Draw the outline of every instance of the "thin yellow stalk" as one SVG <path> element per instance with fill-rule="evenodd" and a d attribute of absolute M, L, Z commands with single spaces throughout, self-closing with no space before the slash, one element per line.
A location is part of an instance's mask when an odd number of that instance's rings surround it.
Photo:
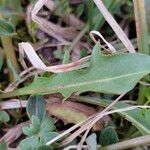
<path fill-rule="evenodd" d="M 16 71 L 20 70 L 19 69 L 15 53 L 13 43 L 12 45 L 12 41 L 11 37 L 3 36 L 1 36 L 1 40 L 4 52 L 7 60 L 11 60 L 10 61 Z M 10 81 L 14 81 L 15 79 L 12 73 L 12 72 L 9 73 Z"/>
<path fill-rule="evenodd" d="M 12 38 L 8 36 L 2 36 L 4 35 L 0 36 L 2 45 L 3 47 L 4 52 L 6 59 L 10 61 L 16 71 L 20 70 L 19 69 L 19 68 L 16 57 L 14 47 L 12 43 Z M 15 78 L 10 70 L 9 75 L 10 81 L 14 81 L 15 79 Z M 0 18 L 1 20 L 2 16 L 0 13 Z"/>
<path fill-rule="evenodd" d="M 141 53 L 150 54 L 149 41 L 148 25 L 146 15 L 146 0 L 133 0 L 134 7 L 134 11 L 136 24 L 137 40 L 138 47 L 138 51 Z M 141 104 L 145 103 L 145 94 L 144 94 L 147 87 L 146 87 L 142 85 L 141 84 L 139 90 L 138 103 Z"/>

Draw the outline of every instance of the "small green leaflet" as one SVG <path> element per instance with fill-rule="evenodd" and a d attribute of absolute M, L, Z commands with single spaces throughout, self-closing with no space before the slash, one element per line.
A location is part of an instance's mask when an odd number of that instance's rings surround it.
<path fill-rule="evenodd" d="M 0 20 L 0 35 L 11 36 L 15 34 L 15 27 L 10 23 L 5 20 L 1 19 Z"/>
<path fill-rule="evenodd" d="M 30 121 L 33 115 L 38 117 L 38 118 L 40 121 L 41 123 L 42 121 L 45 116 L 46 110 L 45 108 L 46 104 L 45 99 L 41 96 L 30 96 L 28 100 L 27 106 L 26 109 L 28 116 L 30 119 Z"/>
<path fill-rule="evenodd" d="M 0 71 L 1 71 L 3 64 L 3 58 L 4 60 L 2 52 L 0 52 Z"/>
<path fill-rule="evenodd" d="M 0 122 L 8 122 L 10 119 L 9 115 L 7 115 L 9 114 L 4 111 L 0 111 Z"/>
<path fill-rule="evenodd" d="M 0 98 L 5 98 L 22 95 L 43 95 L 56 93 L 60 93 L 66 98 L 67 98 L 74 92 L 80 92 L 80 93 L 89 91 L 106 93 L 115 94 L 120 94 L 125 93 L 133 89 L 134 87 L 141 78 L 150 73 L 150 56 L 138 53 L 132 54 L 127 53 L 125 54 L 103 55 L 100 50 L 100 46 L 98 42 L 93 49 L 93 50 L 90 67 L 89 67 L 85 69 L 78 70 L 62 73 L 56 74 L 50 77 L 37 77 L 29 86 L 13 91 L 9 93 L 5 93 L 0 95 Z"/>
<path fill-rule="evenodd" d="M 7 143 L 5 141 L 1 141 L 0 146 L 0 150 L 8 150 Z"/>
<path fill-rule="evenodd" d="M 95 133 L 93 133 L 86 138 L 86 142 L 88 146 L 89 150 L 97 150 L 97 137 Z"/>
<path fill-rule="evenodd" d="M 105 146 L 113 144 L 118 142 L 118 137 L 117 133 L 113 127 L 109 126 L 107 127 L 103 130 L 102 131 L 100 137 L 100 142 L 102 146 Z"/>
<path fill-rule="evenodd" d="M 29 127 L 24 127 L 23 129 L 23 133 L 28 136 L 28 137 L 23 140 L 20 142 L 20 146 L 21 150 L 28 150 L 28 149 L 32 150 L 39 149 L 37 148 L 43 149 L 39 147 L 43 146 L 41 147 L 43 147 L 49 141 L 55 137 L 58 136 L 58 132 L 57 134 L 56 129 L 52 120 L 53 119 L 49 117 L 45 117 L 42 121 L 41 123 L 39 119 L 37 116 L 32 115 L 31 123 Z M 49 149 L 51 149 L 50 147 L 49 145 Z"/>

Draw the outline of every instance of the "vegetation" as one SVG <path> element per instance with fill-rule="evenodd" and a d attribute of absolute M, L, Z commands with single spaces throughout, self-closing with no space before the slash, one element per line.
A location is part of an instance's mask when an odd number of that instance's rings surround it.
<path fill-rule="evenodd" d="M 112 0 L 89 0 L 85 1 L 81 0 L 40 0 L 36 1 L 30 0 L 0 0 L 0 72 L 1 70 L 0 83 L 1 90 L 0 97 L 0 149 L 7 150 L 50 150 L 59 149 L 68 150 L 75 149 L 79 150 L 84 149 L 94 150 L 101 149 L 99 150 L 147 149 L 150 142 L 150 64 L 150 35 L 149 10 L 150 4 L 149 0 Z"/>

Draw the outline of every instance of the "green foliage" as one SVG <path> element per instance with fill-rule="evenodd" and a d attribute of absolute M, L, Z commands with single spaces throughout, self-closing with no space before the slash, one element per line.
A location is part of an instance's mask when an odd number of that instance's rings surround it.
<path fill-rule="evenodd" d="M 49 146 L 43 145 L 45 146 L 41 146 L 37 149 L 40 150 L 53 150 L 53 148 Z"/>
<path fill-rule="evenodd" d="M 0 71 L 1 71 L 3 64 L 3 58 L 4 60 L 3 55 L 0 51 Z"/>
<path fill-rule="evenodd" d="M 89 148 L 89 150 L 97 150 L 97 141 L 96 137 L 97 137 L 95 133 L 93 133 L 87 137 L 86 142 Z"/>
<path fill-rule="evenodd" d="M 87 56 L 88 54 L 88 53 L 87 49 L 82 49 L 80 53 L 80 57 L 82 58 Z"/>
<path fill-rule="evenodd" d="M 41 96 L 37 96 L 35 97 L 30 97 L 27 106 L 27 113 L 31 121 L 31 123 L 29 127 L 25 127 L 22 129 L 24 134 L 27 135 L 27 138 L 21 141 L 20 145 L 21 149 L 22 150 L 29 150 L 42 149 L 42 148 L 46 150 L 48 149 L 50 150 L 53 148 L 50 146 L 45 146 L 46 143 L 58 135 L 58 134 L 55 127 L 51 117 L 46 117 L 45 114 L 45 101 L 43 97 Z"/>
<path fill-rule="evenodd" d="M 136 108 L 136 109 L 128 111 L 122 112 L 118 112 L 118 114 L 122 116 L 129 121 L 143 134 L 150 134 L 150 111 L 148 110 L 144 110 L 144 114 L 143 116 L 142 109 L 138 108 Z M 97 105 L 106 107 L 112 103 L 114 101 L 104 99 L 100 99 L 87 97 L 78 97 L 78 99 L 76 100 L 88 103 Z M 132 106 L 123 102 L 118 102 L 111 108 L 115 110 L 117 109 L 126 108 Z"/>
<path fill-rule="evenodd" d="M 81 93 L 83 92 L 90 91 L 106 93 L 115 94 L 120 94 L 125 93 L 133 89 L 134 87 L 141 78 L 150 73 L 150 56 L 138 53 L 132 54 L 128 53 L 124 54 L 104 55 L 100 53 L 100 48 L 99 43 L 97 43 L 93 50 L 92 58 L 90 67 L 86 69 L 61 73 L 54 75 L 50 77 L 37 77 L 34 81 L 33 83 L 28 86 L 9 93 L 4 94 L 6 93 L 0 95 L 0 98 L 5 98 L 14 96 L 31 94 L 32 95 L 36 95 L 38 94 L 43 95 L 56 93 L 60 93 L 66 98 L 70 96 L 73 92 L 77 92 L 77 91 Z"/>
<path fill-rule="evenodd" d="M 4 18 L 8 18 L 13 24 L 14 25 L 16 26 L 20 19 L 21 19 L 20 14 L 21 13 L 22 13 L 21 1 L 19 0 L 1 0 L 0 3 L 0 9 L 1 13 Z"/>
<path fill-rule="evenodd" d="M 100 13 L 99 12 L 98 8 L 96 7 L 94 7 L 93 12 L 91 12 L 95 18 L 94 23 L 93 21 L 93 26 L 92 30 L 97 30 L 101 27 L 102 27 L 103 24 L 104 26 L 105 20 L 102 14 Z M 115 10 L 115 13 L 117 9 L 119 4 L 118 1 L 119 0 L 106 0 L 104 1 L 103 1 L 107 9 L 112 13 L 114 13 Z"/>
<path fill-rule="evenodd" d="M 8 149 L 7 146 L 6 142 L 2 141 L 0 144 L 0 150 L 7 150 Z"/>
<path fill-rule="evenodd" d="M 63 52 L 60 50 L 55 50 L 53 54 L 54 54 L 55 58 L 59 59 L 63 59 Z"/>
<path fill-rule="evenodd" d="M 77 10 L 77 16 L 79 17 L 83 14 L 84 10 L 84 5 L 82 4 L 80 4 L 77 8 L 76 12 Z"/>
<path fill-rule="evenodd" d="M 70 4 L 68 0 L 56 0 L 55 2 L 57 5 L 57 10 L 60 14 L 67 13 L 71 13 L 72 11 L 72 7 L 71 9 Z"/>
<path fill-rule="evenodd" d="M 33 116 L 32 117 L 31 122 L 32 122 L 30 126 L 31 127 L 24 127 L 23 129 L 23 133 L 28 136 L 27 138 L 21 141 L 20 146 L 22 150 L 27 150 L 31 149 L 31 150 L 33 149 L 34 150 L 45 144 L 52 139 L 58 135 L 58 132 L 57 134 L 56 129 L 53 123 L 51 118 L 49 117 L 45 117 L 43 121 L 42 122 L 41 124 L 38 118 L 39 117 Z"/>
<path fill-rule="evenodd" d="M 7 63 L 8 67 L 11 71 L 13 75 L 14 79 L 14 81 L 19 81 L 20 79 L 19 74 L 17 72 L 9 59 L 7 59 Z"/>
<path fill-rule="evenodd" d="M 100 142 L 102 146 L 105 146 L 113 144 L 118 142 L 118 136 L 116 132 L 113 127 L 109 126 L 110 127 L 107 127 L 103 130 L 102 131 L 100 137 Z"/>
<path fill-rule="evenodd" d="M 34 136 L 27 138 L 21 141 L 20 146 L 21 150 L 34 150 L 38 148 L 39 144 L 40 140 L 39 142 L 39 137 L 35 136 Z"/>
<path fill-rule="evenodd" d="M 145 97 L 146 97 L 148 102 L 150 103 L 150 88 L 147 87 L 145 90 L 144 95 L 145 93 Z"/>
<path fill-rule="evenodd" d="M 38 117 L 34 116 L 33 115 L 31 119 L 31 123 L 30 127 L 24 127 L 23 130 L 24 134 L 27 134 L 25 135 L 30 136 L 38 134 L 40 130 L 41 125 L 39 120 Z"/>
<path fill-rule="evenodd" d="M 46 104 L 44 98 L 41 96 L 30 96 L 28 100 L 27 107 L 27 113 L 30 119 L 31 119 L 33 115 L 38 117 L 41 123 L 42 121 L 45 116 L 45 106 Z"/>
<path fill-rule="evenodd" d="M 112 99 L 113 94 L 120 94 L 125 93 L 133 89 L 142 77 L 144 82 L 150 82 L 146 79 L 150 77 L 150 57 L 150 45 L 149 39 L 150 27 L 150 8 L 150 0 L 142 0 L 136 1 L 139 6 L 135 14 L 137 14 L 136 23 L 140 26 L 136 28 L 138 38 L 135 41 L 135 45 L 138 45 L 138 51 L 148 55 L 143 55 L 138 53 L 134 54 L 117 54 L 104 56 L 100 51 L 98 43 L 95 47 L 92 54 L 91 61 L 86 63 L 91 64 L 86 68 L 64 73 L 50 75 L 45 73 L 42 77 L 38 77 L 28 86 L 8 93 L 0 94 L 0 98 L 5 98 L 22 95 L 34 95 L 30 97 L 27 104 L 27 110 L 26 110 L 31 122 L 30 126 L 23 128 L 23 133 L 28 137 L 20 142 L 21 149 L 26 150 L 50 150 L 55 149 L 55 145 L 46 145 L 46 143 L 58 135 L 55 126 L 51 117 L 46 117 L 45 102 L 44 97 L 35 95 L 42 95 L 57 93 L 61 93 L 67 99 L 72 93 L 76 92 L 81 93 L 91 91 L 111 94 L 107 99 Z M 75 15 L 83 21 L 83 27 L 85 24 L 85 32 L 95 29 L 103 32 L 107 37 L 110 36 L 110 29 L 104 26 L 105 20 L 103 16 L 99 11 L 92 0 L 86 0 L 83 4 L 78 1 L 74 4 L 68 0 L 57 0 L 53 2 L 57 5 L 51 11 L 50 16 L 48 16 L 46 7 L 40 11 L 40 16 L 46 18 L 53 23 L 61 26 L 65 29 L 71 26 L 69 13 L 75 13 Z M 0 36 L 11 36 L 15 34 L 15 26 L 17 26 L 17 31 L 21 36 L 13 38 L 14 46 L 16 49 L 16 42 L 24 40 L 19 37 L 25 37 L 25 41 L 28 40 L 36 44 L 36 31 L 38 27 L 35 22 L 26 20 L 26 12 L 28 12 L 28 6 L 32 5 L 33 0 L 24 1 L 18 0 L 0 0 L 0 14 L 4 20 L 0 19 Z M 124 112 L 117 112 L 120 116 L 129 121 L 143 134 L 150 134 L 150 110 L 137 108 L 136 109 Z M 133 21 L 133 16 L 131 7 L 132 5 L 132 0 L 125 0 L 121 1 L 117 0 L 103 0 L 104 3 L 107 9 L 121 21 L 123 21 L 125 27 L 127 22 Z M 59 119 L 65 120 L 65 124 L 71 118 L 67 118 L 68 114 L 77 120 L 82 121 L 84 117 L 77 108 L 75 109 L 69 105 L 68 107 L 53 107 L 54 114 L 61 114 L 60 117 L 53 115 Z M 100 139 L 102 146 L 106 146 L 118 142 L 118 137 L 116 131 L 111 127 L 107 127 L 101 132 Z M 150 102 L 150 88 L 144 85 L 140 85 L 138 104 L 143 104 L 148 105 Z M 94 104 L 101 106 L 107 107 L 112 101 L 104 99 L 83 98 L 78 96 L 77 98 L 83 102 Z M 86 138 L 87 144 L 91 150 L 97 150 L 97 143 L 96 134 L 93 133 Z M 8 50 L 5 54 L 7 59 L 7 53 L 12 56 L 12 52 L 9 51 L 13 49 L 13 45 L 10 47 L 11 39 L 7 41 L 1 40 L 1 45 L 4 50 Z M 17 81 L 21 80 L 18 75 L 14 64 L 8 59 L 8 67 Z M 10 119 L 6 111 L 0 111 L 0 122 L 8 122 Z M 122 102 L 118 102 L 111 108 L 114 110 L 132 106 Z M 51 47 L 54 51 L 54 58 L 63 59 L 63 52 L 59 50 L 55 50 Z M 80 54 L 80 58 L 87 56 L 89 51 L 83 49 Z M 3 141 L 0 145 L 0 150 L 7 150 L 7 144 Z M 1 82 L 2 90 L 10 82 L 6 83 L 6 79 L 2 77 L 2 84 Z M 83 34 L 78 40 L 78 42 L 81 38 L 81 42 L 89 42 L 89 40 L 86 36 L 82 39 Z M 2 69 L 3 61 L 3 56 L 0 52 L 0 70 Z M 24 30 L 20 29 L 25 22 L 30 22 L 27 29 L 24 25 Z M 69 55 L 65 55 L 66 59 L 64 59 L 63 63 L 68 63 Z M 129 93 L 129 97 L 134 97 L 134 93 Z M 74 29 L 80 30 L 82 28 L 73 26 Z M 7 74 L 7 69 L 4 68 L 3 74 Z M 15 122 L 23 120 L 21 112 L 21 120 L 19 120 L 17 115 L 17 121 Z M 31 82 L 29 80 L 23 85 L 27 85 Z M 80 110 L 87 111 L 82 106 Z M 21 2 L 24 7 L 22 12 Z M 15 117 L 14 111 L 10 111 Z M 87 48 L 92 46 L 88 43 Z M 122 11 L 126 15 L 122 16 Z M 18 22 L 23 18 L 23 22 Z M 42 37 L 47 37 L 47 35 L 42 35 Z M 52 36 L 49 41 L 53 41 Z M 126 26 L 130 28 L 130 24 Z M 74 121 L 75 125 L 78 122 Z M 144 7 L 141 6 L 143 2 Z M 78 7 L 71 7 L 75 5 Z M 11 22 L 6 21 L 7 19 Z"/>
<path fill-rule="evenodd" d="M 7 21 L 3 19 L 0 19 L 0 35 L 11 36 L 15 34 L 15 28 L 12 24 Z"/>
<path fill-rule="evenodd" d="M 0 122 L 8 122 L 10 119 L 9 115 L 4 111 L 0 111 Z"/>

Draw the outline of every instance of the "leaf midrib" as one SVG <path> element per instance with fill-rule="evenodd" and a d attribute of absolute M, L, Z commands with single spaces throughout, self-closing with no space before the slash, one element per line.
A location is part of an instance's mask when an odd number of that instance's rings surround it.
<path fill-rule="evenodd" d="M 118 79 L 127 77 L 132 76 L 139 74 L 143 74 L 147 72 L 139 72 L 137 73 L 132 73 L 124 75 L 122 75 L 114 77 L 103 79 L 93 80 L 84 82 L 84 81 L 80 83 L 76 82 L 78 83 L 69 84 L 64 86 L 56 86 L 52 88 L 52 90 L 56 90 L 60 89 L 69 88 L 81 86 L 90 84 L 97 83 L 108 82 L 109 81 Z"/>

